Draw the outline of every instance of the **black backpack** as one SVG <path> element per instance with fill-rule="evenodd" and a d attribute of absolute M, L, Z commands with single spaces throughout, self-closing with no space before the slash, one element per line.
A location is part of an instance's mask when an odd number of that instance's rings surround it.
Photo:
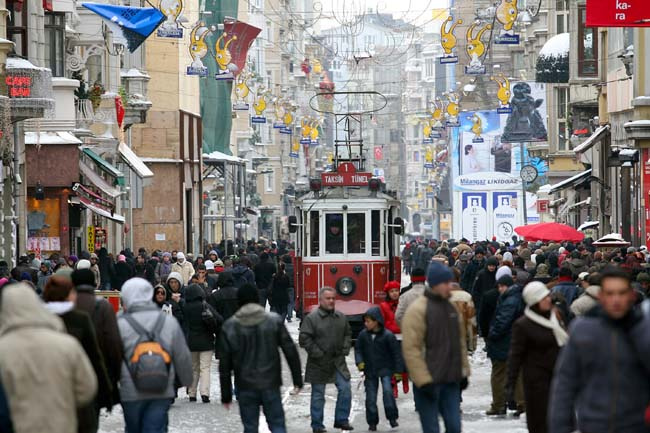
<path fill-rule="evenodd" d="M 160 333 L 164 324 L 165 319 L 165 315 L 161 312 L 152 330 L 148 331 L 128 313 L 123 315 L 124 318 L 139 336 L 130 359 L 125 359 L 126 364 L 137 391 L 151 393 L 161 393 L 165 391 L 169 383 L 170 375 L 171 357 L 169 353 L 159 341 Z"/>

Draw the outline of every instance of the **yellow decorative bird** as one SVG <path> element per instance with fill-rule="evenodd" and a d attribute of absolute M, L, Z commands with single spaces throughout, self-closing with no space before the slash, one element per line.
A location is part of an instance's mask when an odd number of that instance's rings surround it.
<path fill-rule="evenodd" d="M 447 96 L 449 103 L 448 103 L 446 108 L 447 114 L 448 116 L 453 118 L 457 117 L 460 110 L 459 107 L 459 100 L 458 96 L 454 92 L 450 92 Z"/>
<path fill-rule="evenodd" d="M 479 115 L 475 113 L 474 113 L 471 119 L 473 123 L 471 130 L 475 135 L 475 138 L 481 138 L 481 135 L 483 131 L 482 126 L 482 121 Z"/>
<path fill-rule="evenodd" d="M 457 39 L 454 33 L 455 29 L 458 25 L 463 23 L 463 19 L 460 19 L 451 25 L 448 31 L 446 29 L 448 23 L 454 20 L 452 16 L 449 16 L 443 23 L 441 29 L 441 42 L 445 55 L 452 55 L 453 51 L 457 44 Z"/>
<path fill-rule="evenodd" d="M 257 116 L 262 116 L 265 110 L 267 105 L 266 99 L 266 93 L 260 93 L 262 94 L 258 94 L 257 98 L 254 103 L 253 107 Z"/>
<path fill-rule="evenodd" d="M 219 67 L 220 71 L 227 72 L 232 59 L 231 53 L 228 49 L 229 45 L 233 42 L 237 40 L 237 36 L 232 36 L 229 40 L 225 41 L 227 34 L 225 31 L 217 40 L 215 44 L 215 50 L 216 52 L 215 59 Z M 222 41 L 224 42 L 222 47 Z"/>
<path fill-rule="evenodd" d="M 504 26 L 504 30 L 508 31 L 512 30 L 513 26 L 517 19 L 518 15 L 518 6 L 517 4 L 518 0 L 502 0 L 496 11 L 496 19 Z"/>
<path fill-rule="evenodd" d="M 210 32 L 210 30 L 206 27 L 204 22 L 198 22 L 195 26 L 191 31 L 190 36 L 190 43 L 188 49 L 193 61 L 193 67 L 196 62 L 201 64 L 196 66 L 204 67 L 201 59 L 206 55 L 208 51 L 208 47 L 205 41 L 205 39 Z"/>
<path fill-rule="evenodd" d="M 305 118 L 304 117 L 301 121 L 301 134 L 304 139 L 308 139 L 310 137 L 311 131 L 311 127 L 309 119 Z"/>
<path fill-rule="evenodd" d="M 484 44 L 481 39 L 483 35 L 487 30 L 492 30 L 492 24 L 487 24 L 474 35 L 474 30 L 479 25 L 475 21 L 468 29 L 466 34 L 467 42 L 466 51 L 468 55 L 472 62 L 477 62 L 484 54 L 486 49 Z"/>
<path fill-rule="evenodd" d="M 502 72 L 495 77 L 493 76 L 489 78 L 498 84 L 499 88 L 497 92 L 497 97 L 499 100 L 501 107 L 509 106 L 511 95 L 510 82 L 506 76 Z"/>
<path fill-rule="evenodd" d="M 311 125 L 310 137 L 312 141 L 316 141 L 319 139 L 318 120 L 314 120 Z"/>
<path fill-rule="evenodd" d="M 159 9 L 167 18 L 166 22 L 175 26 L 175 24 L 181 14 L 183 8 L 183 4 L 182 0 L 160 0 L 159 5 Z"/>

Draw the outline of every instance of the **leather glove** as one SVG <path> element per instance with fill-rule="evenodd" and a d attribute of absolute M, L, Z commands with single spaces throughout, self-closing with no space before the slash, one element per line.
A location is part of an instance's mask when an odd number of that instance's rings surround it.
<path fill-rule="evenodd" d="M 402 374 L 400 373 L 395 373 L 394 372 L 393 377 L 397 383 L 401 382 L 403 379 Z"/>
<path fill-rule="evenodd" d="M 460 383 L 460 387 L 461 391 L 463 391 L 467 389 L 469 385 L 468 379 L 469 378 L 465 377 L 461 379 Z"/>
<path fill-rule="evenodd" d="M 363 362 L 361 362 L 357 364 L 357 367 L 360 372 L 363 372 L 365 368 L 365 363 Z"/>

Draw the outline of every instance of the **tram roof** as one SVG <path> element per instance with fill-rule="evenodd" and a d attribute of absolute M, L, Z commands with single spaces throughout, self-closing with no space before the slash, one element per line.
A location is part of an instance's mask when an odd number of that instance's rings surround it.
<path fill-rule="evenodd" d="M 318 209 L 331 206 L 333 204 L 344 203 L 350 205 L 360 203 L 370 204 L 371 203 L 391 205 L 400 203 L 397 199 L 390 195 L 382 192 L 371 193 L 368 188 L 360 187 L 326 187 L 317 194 L 312 191 L 300 197 L 297 202 L 306 205 L 312 205 Z"/>

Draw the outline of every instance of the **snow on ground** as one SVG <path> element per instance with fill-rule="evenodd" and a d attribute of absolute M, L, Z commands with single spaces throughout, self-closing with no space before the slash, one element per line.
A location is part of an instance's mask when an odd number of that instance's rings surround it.
<path fill-rule="evenodd" d="M 242 431 L 238 408 L 235 402 L 229 411 L 220 404 L 218 365 L 217 361 L 213 360 L 211 375 L 211 403 L 205 404 L 200 402 L 190 403 L 184 389 L 179 390 L 179 397 L 170 410 L 170 433 L 234 433 Z M 463 395 L 462 411 L 463 431 L 469 433 L 486 433 L 499 432 L 526 433 L 525 416 L 517 420 L 511 415 L 504 417 L 486 417 L 485 412 L 491 403 L 490 378 L 490 362 L 486 357 L 483 345 L 479 343 L 479 349 L 472 355 L 471 362 L 472 375 L 469 380 L 470 385 Z M 283 383 L 282 393 L 288 433 L 311 432 L 309 412 L 310 394 L 308 383 L 298 395 L 290 395 L 292 384 L 286 362 L 283 367 Z M 398 404 L 400 416 L 398 428 L 391 429 L 383 416 L 381 397 L 378 399 L 380 418 L 379 432 L 406 432 L 411 433 L 421 431 L 418 416 L 414 409 L 412 391 L 404 395 L 400 386 Z M 355 428 L 355 432 L 366 432 L 368 427 L 365 421 L 364 391 L 361 376 L 355 366 L 353 353 L 347 359 L 348 366 L 352 374 L 352 384 L 353 401 L 350 422 Z M 125 431 L 121 407 L 116 407 L 111 414 L 102 413 L 99 433 L 113 433 Z M 328 385 L 326 394 L 325 417 L 325 424 L 330 432 L 339 431 L 332 428 L 336 398 L 336 389 L 334 385 Z M 299 329 L 297 320 L 286 325 L 297 344 Z M 262 414 L 260 424 L 260 433 L 269 433 Z M 306 361 L 306 353 L 300 348 L 300 354 L 303 366 Z M 403 276 L 402 285 L 408 284 L 408 276 Z M 441 424 L 441 433 L 445 429 Z"/>

